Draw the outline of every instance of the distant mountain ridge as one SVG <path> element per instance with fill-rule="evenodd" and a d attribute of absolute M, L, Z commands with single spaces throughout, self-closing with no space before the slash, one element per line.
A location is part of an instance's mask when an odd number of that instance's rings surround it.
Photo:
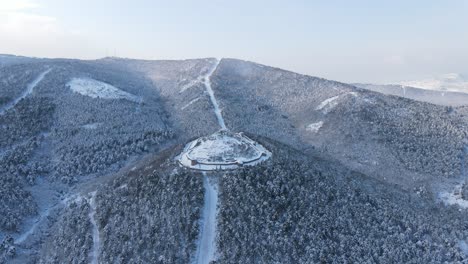
<path fill-rule="evenodd" d="M 424 89 L 440 91 L 459 92 L 464 93 L 468 93 L 468 79 L 464 75 L 457 73 L 447 73 L 436 77 L 420 80 L 416 80 L 404 81 L 397 83 L 401 85 Z"/>
<path fill-rule="evenodd" d="M 394 84 L 375 84 L 353 83 L 354 86 L 373 91 L 389 95 L 393 95 L 410 99 L 423 102 L 427 102 L 439 105 L 448 106 L 458 107 L 459 106 L 468 105 L 468 93 L 436 90 L 425 89 L 402 85 Z"/>

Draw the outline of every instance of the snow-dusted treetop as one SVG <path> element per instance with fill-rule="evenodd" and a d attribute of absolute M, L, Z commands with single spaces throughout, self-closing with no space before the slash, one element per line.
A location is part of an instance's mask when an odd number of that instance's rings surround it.
<path fill-rule="evenodd" d="M 199 138 L 187 144 L 183 152 L 177 158 L 181 165 L 190 168 L 200 170 L 235 169 L 245 165 L 255 165 L 269 158 L 272 154 L 261 145 L 245 136 L 241 133 L 235 133 L 225 130 L 221 130 L 209 136 Z"/>
<path fill-rule="evenodd" d="M 142 98 L 121 90 L 109 84 L 92 79 L 88 78 L 74 78 L 67 84 L 71 90 L 77 93 L 94 98 L 109 99 L 124 99 L 135 102 L 140 103 L 142 100 Z"/>

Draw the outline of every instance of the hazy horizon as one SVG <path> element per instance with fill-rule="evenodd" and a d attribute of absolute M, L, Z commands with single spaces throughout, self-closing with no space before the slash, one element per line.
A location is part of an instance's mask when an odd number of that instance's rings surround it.
<path fill-rule="evenodd" d="M 225 57 L 247 60 L 304 74 L 345 82 L 363 82 L 386 83 L 435 77 L 448 73 L 466 74 L 468 36 L 466 32 L 468 4 L 464 1 L 413 1 L 409 3 L 400 0 L 389 3 L 376 3 L 372 1 L 330 1 L 326 3 L 315 1 L 293 1 L 286 4 L 276 1 L 248 1 L 224 2 L 220 1 L 172 2 L 142 0 L 132 1 L 91 1 L 25 0 L 13 1 L 0 0 L 0 33 L 2 37 L 0 53 L 26 56 L 95 59 L 110 56 L 140 59 L 185 59 L 209 57 Z"/>

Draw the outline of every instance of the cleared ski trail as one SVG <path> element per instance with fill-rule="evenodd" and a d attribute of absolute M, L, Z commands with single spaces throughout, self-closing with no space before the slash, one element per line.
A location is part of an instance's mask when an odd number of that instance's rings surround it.
<path fill-rule="evenodd" d="M 215 114 L 216 114 L 217 119 L 218 123 L 222 129 L 227 129 L 220 109 L 211 86 L 211 80 L 210 80 L 212 75 L 216 70 L 221 60 L 217 59 L 211 70 L 204 76 L 203 81 L 207 91 L 210 97 L 211 102 L 213 105 Z"/>
<path fill-rule="evenodd" d="M 464 147 L 462 159 L 462 166 L 461 171 L 462 169 L 462 175 L 465 180 L 468 181 L 468 177 L 466 165 L 466 161 L 468 154 L 468 143 L 464 145 Z"/>
<path fill-rule="evenodd" d="M 28 95 L 32 93 L 34 89 L 43 79 L 52 69 L 48 69 L 40 74 L 30 83 L 27 86 L 26 90 L 17 98 L 0 109 L 0 115 L 4 115 L 6 111 L 7 111 L 12 108 Z"/>
<path fill-rule="evenodd" d="M 99 228 L 98 228 L 95 216 L 96 214 L 96 191 L 95 191 L 91 193 L 91 197 L 87 200 L 90 206 L 89 218 L 92 225 L 93 229 L 92 235 L 93 243 L 92 251 L 90 252 L 91 264 L 97 264 L 98 262 L 99 253 L 100 247 L 100 239 Z"/>
<path fill-rule="evenodd" d="M 31 227 L 25 232 L 19 236 L 15 239 L 15 244 L 21 244 L 27 240 L 36 230 L 39 225 L 43 223 L 44 219 L 46 219 L 49 215 L 51 210 L 55 209 L 56 205 L 54 207 L 48 208 L 39 215 L 39 216 Z"/>
<path fill-rule="evenodd" d="M 205 190 L 204 206 L 202 216 L 200 235 L 199 240 L 197 245 L 197 249 L 194 264 L 208 264 L 214 260 L 216 249 L 216 218 L 217 214 L 218 192 L 218 188 L 217 183 L 214 179 L 210 180 L 208 176 L 204 175 L 203 182 Z"/>

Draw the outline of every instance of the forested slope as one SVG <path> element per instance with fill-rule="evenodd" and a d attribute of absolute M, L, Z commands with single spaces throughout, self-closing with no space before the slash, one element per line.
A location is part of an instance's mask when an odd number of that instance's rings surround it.
<path fill-rule="evenodd" d="M 335 161 L 314 157 L 301 157 L 301 154 L 281 146 L 280 155 L 274 156 L 272 163 L 225 174 L 221 181 L 221 204 L 219 220 L 219 263 L 445 263 L 454 263 L 466 261 L 466 254 L 459 246 L 468 235 L 466 217 L 456 209 L 434 204 L 428 197 L 419 197 L 412 194 L 404 193 L 400 189 L 348 170 Z"/>

